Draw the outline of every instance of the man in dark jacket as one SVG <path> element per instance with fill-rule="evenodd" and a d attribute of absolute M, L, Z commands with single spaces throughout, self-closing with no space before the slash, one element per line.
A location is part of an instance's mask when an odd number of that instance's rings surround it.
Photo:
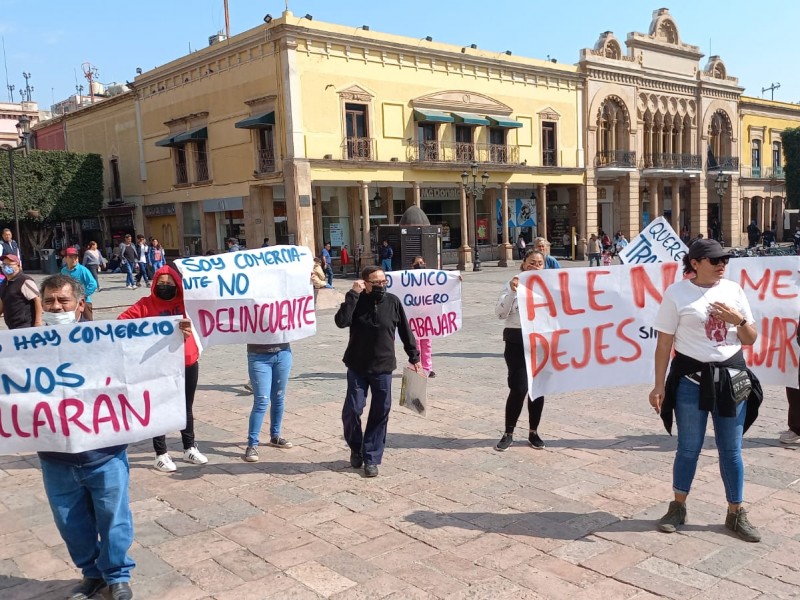
<path fill-rule="evenodd" d="M 395 352 L 395 332 L 398 332 L 412 367 L 418 372 L 422 371 L 415 339 L 410 328 L 400 298 L 386 293 L 387 283 L 385 273 L 380 267 L 373 265 L 364 268 L 361 279 L 355 282 L 335 316 L 335 323 L 340 328 L 350 327 L 349 341 L 343 360 L 347 367 L 347 392 L 342 413 L 344 436 L 351 450 L 350 462 L 353 468 L 364 466 L 366 478 L 378 476 L 378 466 L 382 460 L 391 402 L 392 373 L 397 367 Z M 368 389 L 372 395 L 366 428 L 362 434 L 361 415 L 365 407 Z"/>
<path fill-rule="evenodd" d="M 0 312 L 3 316 L 7 329 L 17 329 L 42 325 L 42 306 L 39 292 L 33 279 L 22 272 L 19 256 L 15 254 L 7 254 L 2 257 L 2 269 L 5 279 L 0 285 Z"/>

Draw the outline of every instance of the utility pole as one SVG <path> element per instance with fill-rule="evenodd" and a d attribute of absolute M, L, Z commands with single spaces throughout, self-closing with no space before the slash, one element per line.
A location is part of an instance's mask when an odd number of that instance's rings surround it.
<path fill-rule="evenodd" d="M 90 63 L 85 61 L 82 65 L 83 73 L 89 84 L 90 100 L 92 105 L 95 103 L 95 99 L 93 83 L 95 79 L 99 74 L 97 68 Z"/>
<path fill-rule="evenodd" d="M 226 41 L 230 39 L 230 28 L 229 11 L 228 0 L 224 0 L 224 11 L 225 25 Z"/>
<path fill-rule="evenodd" d="M 23 93 L 21 90 L 22 101 L 32 102 L 32 94 L 34 90 L 34 87 L 29 85 L 29 81 L 32 75 L 28 72 L 23 72 L 22 74 L 25 79 L 25 88 Z"/>
<path fill-rule="evenodd" d="M 762 88 L 762 95 L 767 91 L 771 91 L 771 100 L 774 100 L 774 90 L 780 88 L 782 84 L 778 83 L 773 83 L 768 87 L 766 87 Z"/>

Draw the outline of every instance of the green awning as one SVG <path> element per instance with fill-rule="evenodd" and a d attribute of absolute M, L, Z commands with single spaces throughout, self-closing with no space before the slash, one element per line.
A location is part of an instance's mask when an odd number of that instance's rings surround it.
<path fill-rule="evenodd" d="M 415 121 L 420 122 L 454 123 L 454 118 L 450 115 L 444 112 L 426 109 L 414 109 L 413 115 Z"/>
<path fill-rule="evenodd" d="M 481 116 L 476 114 L 466 113 L 452 112 L 451 114 L 454 118 L 456 123 L 462 123 L 470 125 L 482 125 L 486 126 L 490 124 L 489 120 Z"/>
<path fill-rule="evenodd" d="M 514 120 L 509 117 L 486 115 L 487 118 L 493 126 L 507 128 L 519 128 L 523 126 L 522 123 Z"/>
<path fill-rule="evenodd" d="M 155 142 L 155 145 L 161 147 L 170 147 L 175 145 L 174 142 L 175 135 L 171 135 Z"/>
<path fill-rule="evenodd" d="M 202 126 L 179 134 L 174 137 L 173 144 L 182 144 L 191 141 L 208 139 L 207 126 Z"/>
<path fill-rule="evenodd" d="M 275 125 L 275 114 L 273 110 L 262 114 L 254 115 L 234 124 L 236 128 L 253 129 L 263 128 L 270 125 Z"/>

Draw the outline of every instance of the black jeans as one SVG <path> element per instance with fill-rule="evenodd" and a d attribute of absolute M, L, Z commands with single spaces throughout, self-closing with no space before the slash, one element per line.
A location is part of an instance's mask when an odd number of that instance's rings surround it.
<path fill-rule="evenodd" d="M 786 395 L 788 403 L 788 428 L 797 435 L 800 435 L 800 389 L 786 387 Z"/>
<path fill-rule="evenodd" d="M 528 379 L 525 361 L 524 347 L 520 336 L 520 343 L 506 340 L 505 345 L 504 356 L 508 371 L 507 381 L 509 389 L 509 393 L 506 401 L 505 416 L 505 433 L 513 433 L 523 408 L 526 398 L 528 398 L 529 431 L 536 431 L 541 421 L 545 397 L 541 396 L 533 400 L 529 400 L 528 391 Z"/>
<path fill-rule="evenodd" d="M 195 442 L 193 416 L 192 409 L 199 376 L 199 361 L 185 368 L 185 385 L 186 407 L 186 426 L 181 432 L 181 436 L 184 450 L 193 447 Z M 153 447 L 157 456 L 167 453 L 167 448 L 165 436 L 153 437 Z"/>

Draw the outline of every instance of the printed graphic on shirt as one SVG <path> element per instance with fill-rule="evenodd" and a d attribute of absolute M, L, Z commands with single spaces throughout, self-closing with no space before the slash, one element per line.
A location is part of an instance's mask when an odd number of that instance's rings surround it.
<path fill-rule="evenodd" d="M 722 319 L 711 313 L 712 307 L 708 306 L 708 315 L 707 315 L 704 326 L 706 335 L 710 341 L 714 342 L 715 346 L 729 345 L 726 340 L 727 334 L 727 324 Z"/>

